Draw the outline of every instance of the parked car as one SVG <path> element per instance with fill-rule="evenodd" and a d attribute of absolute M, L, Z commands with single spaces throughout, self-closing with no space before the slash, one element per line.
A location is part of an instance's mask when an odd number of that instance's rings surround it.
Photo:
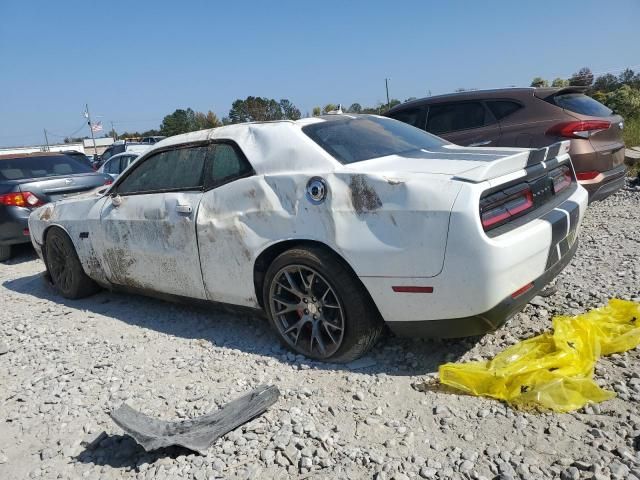
<path fill-rule="evenodd" d="M 239 124 L 171 137 L 151 148 L 120 176 L 103 196 L 64 200 L 35 210 L 29 221 L 34 246 L 45 263 L 54 285 L 65 298 L 79 298 L 95 292 L 98 285 L 263 308 L 283 342 L 296 351 L 315 359 L 349 361 L 368 351 L 381 333 L 384 320 L 399 335 L 455 337 L 480 334 L 494 329 L 519 310 L 565 267 L 577 249 L 577 233 L 587 202 L 587 192 L 577 184 L 570 162 L 567 141 L 542 149 L 482 149 L 457 146 L 396 120 L 372 115 L 331 115 L 292 121 Z"/>
<path fill-rule="evenodd" d="M 10 258 L 13 245 L 30 242 L 28 226 L 28 217 L 33 209 L 49 202 L 64 198 L 111 183 L 112 179 L 107 175 L 97 173 L 85 164 L 68 155 L 57 153 L 46 152 L 42 153 L 0 155 L 0 262 Z"/>
<path fill-rule="evenodd" d="M 80 162 L 90 167 L 94 166 L 93 165 L 92 160 L 86 155 L 84 153 L 73 150 L 66 150 L 66 151 L 59 152 L 62 153 L 70 157 L 75 159 Z"/>
<path fill-rule="evenodd" d="M 117 154 L 109 158 L 98 170 L 99 172 L 109 174 L 114 180 L 140 155 L 126 152 L 124 153 Z"/>
<path fill-rule="evenodd" d="M 149 137 L 144 137 L 141 139 L 141 143 L 150 144 L 154 144 L 168 137 L 164 136 L 147 136 Z"/>
<path fill-rule="evenodd" d="M 151 146 L 148 144 L 144 144 L 139 142 L 117 141 L 106 149 L 98 158 L 98 161 L 94 165 L 96 169 L 97 169 L 108 160 L 108 159 L 117 154 L 126 152 L 139 155 L 147 150 Z"/>
<path fill-rule="evenodd" d="M 543 147 L 564 139 L 571 139 L 570 155 L 579 181 L 589 192 L 590 201 L 601 200 L 623 187 L 626 169 L 624 165 L 623 118 L 584 93 L 585 87 L 568 87 L 563 88 L 515 88 L 471 91 L 430 97 L 405 103 L 391 109 L 386 115 L 425 130 L 459 145 L 501 147 Z"/>

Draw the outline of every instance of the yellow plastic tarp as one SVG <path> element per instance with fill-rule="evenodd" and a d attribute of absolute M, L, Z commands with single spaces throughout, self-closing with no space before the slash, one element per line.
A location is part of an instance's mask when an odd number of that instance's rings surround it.
<path fill-rule="evenodd" d="M 600 402 L 614 397 L 615 393 L 600 388 L 593 379 L 594 367 L 599 357 L 632 349 L 640 345 L 640 303 L 611 298 L 608 305 L 577 316 L 558 316 L 553 318 L 553 331 L 520 342 L 508 348 L 489 361 L 470 362 L 461 364 L 449 363 L 439 366 L 440 383 L 473 395 L 486 396 L 505 401 L 517 407 L 567 412 L 578 409 L 590 402 Z"/>

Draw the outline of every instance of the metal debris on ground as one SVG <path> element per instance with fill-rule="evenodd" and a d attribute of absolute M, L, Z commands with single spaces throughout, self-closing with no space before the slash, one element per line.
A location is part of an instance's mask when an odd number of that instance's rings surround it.
<path fill-rule="evenodd" d="M 462 364 L 449 363 L 439 366 L 440 383 L 472 395 L 485 396 L 505 401 L 514 406 L 564 412 L 576 410 L 591 402 L 597 403 L 614 397 L 615 393 L 600 388 L 593 379 L 594 367 L 599 357 L 632 349 L 640 345 L 640 303 L 615 299 L 611 299 L 607 305 L 577 316 L 558 316 L 553 319 L 553 331 L 520 342 L 508 348 L 489 361 L 470 362 Z"/>
<path fill-rule="evenodd" d="M 173 422 L 169 422 L 153 418 L 139 412 L 124 404 L 110 414 L 113 421 L 136 440 L 147 452 L 160 448 L 172 446 L 181 446 L 203 454 L 218 438 L 260 415 L 276 402 L 280 394 L 278 387 L 265 385 L 258 387 L 242 397 L 236 399 L 214 412 L 188 420 Z"/>

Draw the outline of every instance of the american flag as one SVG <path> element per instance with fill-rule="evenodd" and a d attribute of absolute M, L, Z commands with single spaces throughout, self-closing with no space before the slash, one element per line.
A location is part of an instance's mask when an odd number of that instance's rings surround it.
<path fill-rule="evenodd" d="M 92 132 L 95 133 L 102 131 L 103 129 L 101 122 L 99 122 L 92 124 L 91 127 Z"/>

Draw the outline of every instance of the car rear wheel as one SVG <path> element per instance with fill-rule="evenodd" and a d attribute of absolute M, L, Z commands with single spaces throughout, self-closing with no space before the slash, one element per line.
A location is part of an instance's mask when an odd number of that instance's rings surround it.
<path fill-rule="evenodd" d="M 4 261 L 8 260 L 11 256 L 11 246 L 9 245 L 0 245 L 0 261 Z"/>
<path fill-rule="evenodd" d="M 353 273 L 330 253 L 315 248 L 301 249 L 296 248 L 284 252 L 273 261 L 266 273 L 263 291 L 264 304 L 274 328 L 285 345 L 310 358 L 335 362 L 348 362 L 361 356 L 373 346 L 379 337 L 384 324 L 369 295 Z"/>
<path fill-rule="evenodd" d="M 64 298 L 77 299 L 86 297 L 95 293 L 99 290 L 98 285 L 85 274 L 73 244 L 68 235 L 62 229 L 54 227 L 46 234 L 45 249 L 45 259 L 47 268 L 54 286 Z"/>

